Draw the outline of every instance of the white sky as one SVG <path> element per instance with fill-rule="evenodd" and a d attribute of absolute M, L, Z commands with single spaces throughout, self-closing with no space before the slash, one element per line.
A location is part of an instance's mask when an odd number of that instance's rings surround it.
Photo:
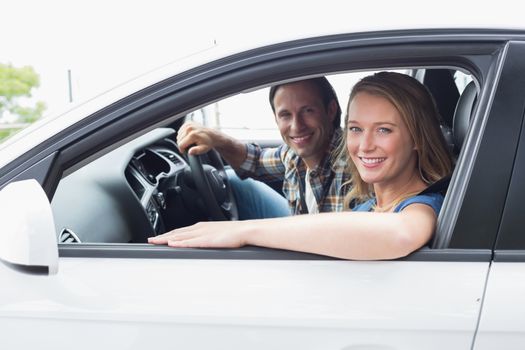
<path fill-rule="evenodd" d="M 348 28 L 364 29 L 390 24 L 401 28 L 408 18 L 411 23 L 429 27 L 453 21 L 476 26 L 493 23 L 522 23 L 521 11 L 512 11 L 512 6 L 501 0 L 483 9 L 483 4 L 476 1 L 441 0 L 433 6 L 423 6 L 424 1 L 409 0 L 362 2 L 342 0 L 323 0 L 313 7 L 311 2 L 278 0 L 250 1 L 228 0 L 189 1 L 149 0 L 145 1 L 121 0 L 58 1 L 54 0 L 0 0 L 0 63 L 11 63 L 16 66 L 32 65 L 41 78 L 41 86 L 34 95 L 47 104 L 49 115 L 68 109 L 67 69 L 72 71 L 74 101 L 79 102 L 94 96 L 137 75 L 212 45 L 215 39 L 219 44 L 231 41 L 258 41 L 262 38 L 287 37 L 298 35 L 313 35 L 333 31 L 344 31 Z"/>
<path fill-rule="evenodd" d="M 73 99 L 84 100 L 142 73 L 204 47 L 213 45 L 213 32 L 201 23 L 206 23 L 207 19 L 189 14 L 198 12 L 190 8 L 188 14 L 177 13 L 175 1 L 166 3 L 174 4 L 164 8 L 155 5 L 157 1 L 142 1 L 156 10 L 147 10 L 142 6 L 133 5 L 133 1 L 54 1 L 0 0 L 8 2 L 7 7 L 2 4 L 1 9 L 0 32 L 3 33 L 0 42 L 0 63 L 11 63 L 16 66 L 32 65 L 41 77 L 41 85 L 36 95 L 45 101 L 51 109 L 62 109 L 69 101 L 67 73 L 68 69 L 72 70 Z"/>

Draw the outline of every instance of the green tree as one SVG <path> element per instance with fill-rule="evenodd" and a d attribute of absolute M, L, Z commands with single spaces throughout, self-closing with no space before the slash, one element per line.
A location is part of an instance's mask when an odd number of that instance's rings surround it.
<path fill-rule="evenodd" d="M 29 107 L 20 105 L 20 98 L 25 97 L 31 97 L 33 89 L 38 87 L 40 83 L 39 77 L 32 67 L 26 66 L 19 68 L 15 67 L 10 64 L 0 64 L 0 119 L 7 112 L 17 117 L 17 121 L 30 123 L 41 117 L 46 106 L 42 101 L 36 102 L 35 106 Z"/>

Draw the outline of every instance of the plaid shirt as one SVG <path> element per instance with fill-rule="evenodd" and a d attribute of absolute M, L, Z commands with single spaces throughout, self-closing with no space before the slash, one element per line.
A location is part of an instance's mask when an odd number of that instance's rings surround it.
<path fill-rule="evenodd" d="M 263 149 L 255 144 L 247 144 L 247 158 L 236 171 L 241 178 L 251 177 L 265 182 L 283 180 L 283 192 L 289 203 L 291 211 L 295 214 L 301 214 L 300 179 L 304 182 L 307 170 L 306 165 L 298 155 L 288 146 L 284 144 L 276 148 L 269 148 Z M 331 156 L 340 142 L 342 133 L 341 129 L 337 129 L 333 134 L 329 148 L 320 164 L 310 171 L 310 184 L 318 205 L 319 212 L 334 212 L 343 210 L 343 198 L 347 191 L 343 185 L 349 178 L 349 174 L 344 171 L 345 162 L 340 160 L 334 165 Z"/>

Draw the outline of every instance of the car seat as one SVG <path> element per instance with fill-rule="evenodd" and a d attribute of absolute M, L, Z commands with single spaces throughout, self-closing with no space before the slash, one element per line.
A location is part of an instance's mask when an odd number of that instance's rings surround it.
<path fill-rule="evenodd" d="M 454 112 L 452 124 L 452 129 L 451 133 L 453 145 L 452 144 L 454 158 L 457 158 L 462 147 L 466 134 L 468 130 L 477 97 L 477 89 L 474 81 L 471 81 L 465 88 L 459 98 Z M 419 194 L 430 193 L 434 193 L 438 192 L 445 195 L 450 181 L 451 175 L 449 175 L 434 183 Z"/>
<path fill-rule="evenodd" d="M 454 154 L 458 156 L 467 133 L 477 98 L 477 89 L 474 81 L 471 81 L 465 88 L 458 101 L 455 111 L 453 121 L 453 130 Z"/>

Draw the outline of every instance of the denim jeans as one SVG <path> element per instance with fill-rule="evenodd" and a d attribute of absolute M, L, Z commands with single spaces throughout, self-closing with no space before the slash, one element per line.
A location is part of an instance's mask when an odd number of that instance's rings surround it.
<path fill-rule="evenodd" d="M 240 179 L 232 169 L 228 168 L 226 171 L 232 190 L 236 200 L 240 220 L 268 218 L 290 216 L 291 214 L 287 200 L 273 189 L 264 183 L 250 178 L 244 179 Z"/>

